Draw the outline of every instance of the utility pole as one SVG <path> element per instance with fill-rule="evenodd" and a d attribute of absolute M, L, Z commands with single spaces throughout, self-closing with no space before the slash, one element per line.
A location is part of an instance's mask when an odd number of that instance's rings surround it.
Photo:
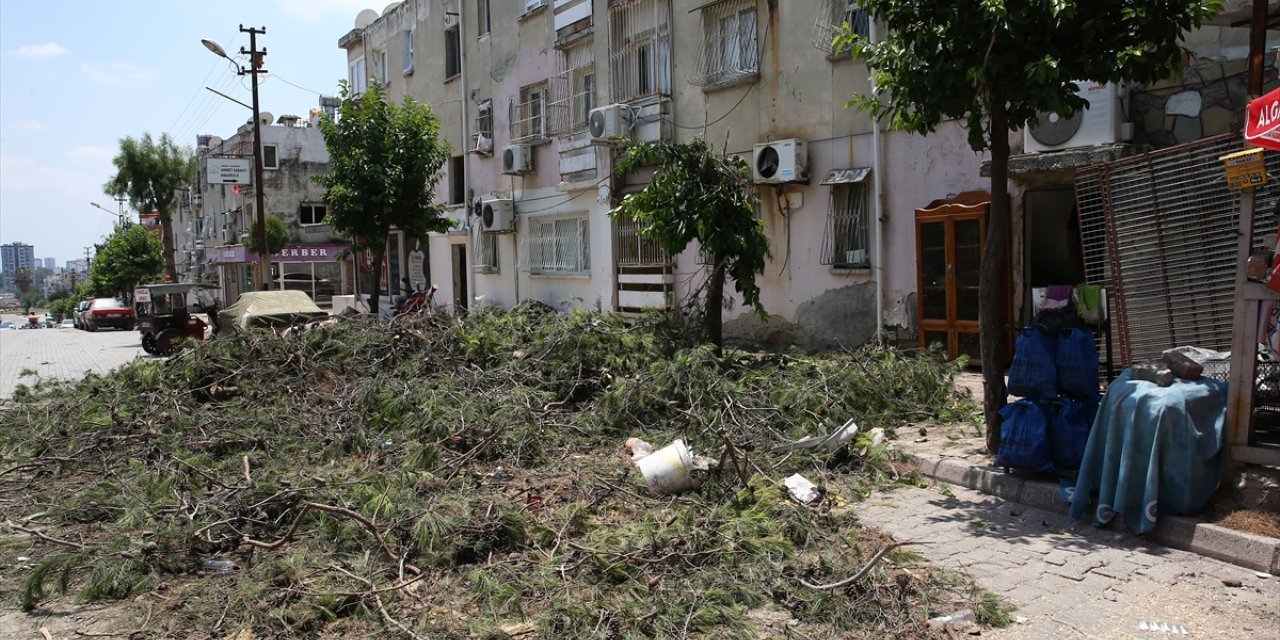
<path fill-rule="evenodd" d="M 250 34 L 250 45 L 248 50 L 242 47 L 239 53 L 250 56 L 250 64 L 248 69 L 240 68 L 239 75 L 252 74 L 252 99 L 254 142 L 254 165 L 255 215 L 257 227 L 258 262 L 257 271 L 257 285 L 260 290 L 269 289 L 267 280 L 270 276 L 269 255 L 265 225 L 265 198 L 263 178 L 263 142 L 261 134 L 258 82 L 258 75 L 267 71 L 262 68 L 263 60 L 267 52 L 265 48 L 259 51 L 256 45 L 256 36 L 260 34 L 265 35 L 266 31 L 265 26 L 260 29 L 246 28 L 242 23 L 239 27 L 240 32 Z"/>

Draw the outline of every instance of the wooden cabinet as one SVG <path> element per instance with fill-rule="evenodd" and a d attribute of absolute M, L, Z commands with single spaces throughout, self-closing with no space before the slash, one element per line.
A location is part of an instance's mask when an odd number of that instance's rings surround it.
<path fill-rule="evenodd" d="M 962 354 L 969 355 L 971 365 L 980 365 L 979 320 L 979 276 L 986 232 L 986 221 L 989 202 L 949 202 L 916 211 L 917 295 L 920 346 L 924 348 L 937 342 L 943 345 L 949 358 L 953 359 Z"/>

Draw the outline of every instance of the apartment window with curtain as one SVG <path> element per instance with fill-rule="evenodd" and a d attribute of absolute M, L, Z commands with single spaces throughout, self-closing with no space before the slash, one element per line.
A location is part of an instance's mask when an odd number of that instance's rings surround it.
<path fill-rule="evenodd" d="M 365 59 L 362 55 L 349 64 L 349 74 L 348 81 L 350 93 L 352 97 L 362 94 L 366 88 L 368 83 L 366 72 L 366 64 Z"/>
<path fill-rule="evenodd" d="M 593 56 L 593 39 L 588 37 L 574 42 L 570 47 L 555 50 L 555 72 L 548 84 L 548 132 L 557 135 L 573 134 L 586 130 L 590 110 L 596 107 L 595 88 L 595 74 Z"/>
<path fill-rule="evenodd" d="M 612 4 L 609 9 L 610 75 L 613 102 L 628 102 L 653 95 L 669 95 L 671 90 L 670 75 L 670 26 L 669 5 L 666 0 L 628 0 Z"/>
<path fill-rule="evenodd" d="M 729 0 L 704 7 L 701 13 L 704 40 L 698 50 L 695 70 L 688 80 L 692 84 L 708 88 L 757 77 L 759 73 L 757 31 L 757 13 L 755 0 Z"/>
<path fill-rule="evenodd" d="M 381 85 L 386 86 L 389 82 L 389 57 L 386 49 L 375 51 L 374 56 L 374 70 L 375 78 Z"/>
<path fill-rule="evenodd" d="M 472 270 L 476 273 L 497 273 L 499 269 L 497 242 L 499 234 L 483 232 L 479 223 L 473 223 L 471 232 L 472 256 Z"/>
<path fill-rule="evenodd" d="M 589 220 L 586 215 L 552 217 L 533 217 L 528 220 L 528 231 L 526 239 L 527 261 L 530 273 L 546 274 L 584 275 L 590 272 L 590 249 Z"/>
<path fill-rule="evenodd" d="M 403 72 L 410 72 L 414 70 L 413 49 L 413 30 L 406 30 L 402 32 L 403 54 Z"/>

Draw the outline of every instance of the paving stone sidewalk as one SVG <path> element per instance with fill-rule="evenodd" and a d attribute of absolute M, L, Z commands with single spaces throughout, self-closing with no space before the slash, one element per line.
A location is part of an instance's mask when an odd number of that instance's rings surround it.
<path fill-rule="evenodd" d="M 1254 571 L 1190 553 L 1148 543 L 1123 530 L 1099 529 L 1059 514 L 1025 506 L 961 487 L 937 483 L 927 488 L 903 488 L 877 493 L 856 508 L 861 522 L 892 534 L 896 539 L 926 542 L 916 549 L 936 566 L 967 572 L 982 586 L 1019 607 L 1013 615 L 1027 619 L 1006 629 L 984 632 L 982 637 L 1039 639 L 1098 638 L 1110 639 L 1176 637 L 1168 632 L 1140 630 L 1141 622 L 1175 625 L 1186 629 L 1192 638 L 1255 639 L 1280 638 L 1280 577 L 1259 577 Z M 1240 587 L 1227 586 L 1224 582 L 1239 581 Z"/>

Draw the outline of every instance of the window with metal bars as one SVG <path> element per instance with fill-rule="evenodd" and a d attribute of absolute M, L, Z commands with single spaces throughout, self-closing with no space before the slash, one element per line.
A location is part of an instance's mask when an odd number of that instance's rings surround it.
<path fill-rule="evenodd" d="M 869 216 L 865 183 L 851 183 L 833 185 L 831 189 L 831 200 L 825 229 L 821 263 L 839 268 L 865 268 L 869 266 Z"/>
<path fill-rule="evenodd" d="M 497 244 L 498 234 L 484 232 L 481 225 L 477 222 L 472 224 L 471 233 L 472 257 L 472 271 L 478 273 L 497 273 L 499 269 Z"/>
<path fill-rule="evenodd" d="M 530 273 L 553 274 L 587 274 L 590 268 L 589 218 L 585 215 L 568 217 L 554 217 L 530 218 L 526 242 L 527 262 Z"/>
<path fill-rule="evenodd" d="M 833 41 L 843 25 L 847 24 L 852 33 L 864 37 L 869 35 L 870 18 L 866 10 L 861 8 L 856 0 L 822 0 L 813 30 L 812 39 L 813 46 L 830 54 L 847 53 L 847 47 L 837 50 Z"/>
<path fill-rule="evenodd" d="M 520 88 L 519 102 L 511 102 L 509 117 L 511 142 L 518 142 L 536 140 L 546 137 L 546 124 L 545 115 L 547 96 L 547 83 L 539 83 Z"/>
<path fill-rule="evenodd" d="M 629 102 L 653 95 L 669 95 L 671 90 L 670 81 L 670 29 L 669 4 L 667 0 L 623 0 L 612 4 L 609 8 L 610 40 L 610 80 L 613 102 Z"/>
<path fill-rule="evenodd" d="M 727 0 L 704 7 L 701 11 L 704 40 L 698 51 L 696 69 L 689 79 L 690 84 L 707 88 L 723 85 L 759 76 L 756 0 Z"/>
<path fill-rule="evenodd" d="M 577 133 L 586 130 L 590 111 L 596 106 L 595 91 L 595 77 L 592 38 L 588 37 L 577 41 L 570 47 L 556 50 L 556 70 L 548 85 L 548 133 L 558 135 Z"/>

